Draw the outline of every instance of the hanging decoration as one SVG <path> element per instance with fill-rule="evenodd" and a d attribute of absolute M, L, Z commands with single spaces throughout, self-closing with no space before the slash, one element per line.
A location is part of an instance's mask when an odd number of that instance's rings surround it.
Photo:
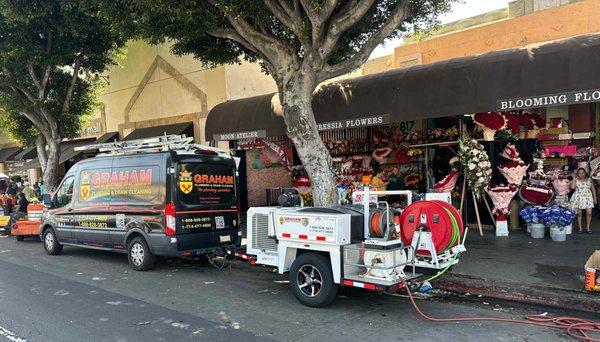
<path fill-rule="evenodd" d="M 459 160 L 461 165 L 469 187 L 478 198 L 480 198 L 490 181 L 492 172 L 491 165 L 489 158 L 482 145 L 464 134 L 459 141 Z"/>

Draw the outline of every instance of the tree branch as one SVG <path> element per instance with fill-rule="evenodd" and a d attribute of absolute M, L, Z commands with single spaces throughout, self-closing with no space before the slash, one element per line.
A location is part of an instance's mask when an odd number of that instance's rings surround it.
<path fill-rule="evenodd" d="M 311 22 L 312 30 L 312 45 L 317 46 L 320 42 L 323 35 L 325 22 L 329 19 L 335 8 L 338 2 L 337 0 L 327 0 L 317 8 L 313 4 L 312 0 L 300 0 L 300 2 Z"/>
<path fill-rule="evenodd" d="M 214 30 L 208 31 L 208 34 L 218 38 L 228 39 L 241 44 L 248 49 L 256 53 L 259 53 L 256 47 L 255 47 L 249 42 L 242 37 L 238 32 L 233 29 L 216 29 Z"/>
<path fill-rule="evenodd" d="M 270 59 L 270 61 L 273 65 L 274 60 L 279 60 L 286 59 L 293 55 L 293 51 L 291 51 L 290 47 L 285 45 L 280 41 L 270 35 L 259 32 L 256 30 L 245 20 L 241 16 L 225 6 L 219 3 L 218 0 L 207 0 L 209 3 L 222 12 L 232 26 L 242 38 L 254 46 L 257 51 L 266 59 Z M 288 56 L 284 56 L 286 51 L 288 52 Z M 269 57 L 274 55 L 275 59 Z"/>
<path fill-rule="evenodd" d="M 78 75 L 81 65 L 81 61 L 82 57 L 83 56 L 79 55 L 75 58 L 75 61 L 73 69 L 73 74 L 68 88 L 63 101 L 62 114 L 66 113 L 69 111 L 72 95 L 74 91 L 75 85 L 78 79 Z"/>
<path fill-rule="evenodd" d="M 294 33 L 301 41 L 307 41 L 303 37 L 302 30 L 302 26 L 303 22 L 300 14 L 294 11 L 287 11 L 282 7 L 281 3 L 286 1 L 285 0 L 276 2 L 272 0 L 263 0 L 264 5 L 268 8 L 273 15 L 285 26 L 294 32 Z"/>
<path fill-rule="evenodd" d="M 358 3 L 354 0 L 347 2 L 349 3 L 345 6 L 333 17 L 329 26 L 329 30 L 320 49 L 321 56 L 326 62 L 333 52 L 342 34 L 364 17 L 364 16 L 376 0 L 358 0 Z M 401 2 L 401 5 L 409 1 L 405 0 Z"/>
<path fill-rule="evenodd" d="M 372 35 L 367 40 L 357 52 L 352 57 L 334 65 L 326 65 L 323 69 L 323 74 L 319 75 L 324 79 L 328 79 L 342 75 L 343 75 L 357 69 L 367 61 L 372 51 L 397 29 L 398 29 L 404 20 L 407 10 L 409 1 L 403 1 L 395 7 L 391 15 L 381 27 Z"/>

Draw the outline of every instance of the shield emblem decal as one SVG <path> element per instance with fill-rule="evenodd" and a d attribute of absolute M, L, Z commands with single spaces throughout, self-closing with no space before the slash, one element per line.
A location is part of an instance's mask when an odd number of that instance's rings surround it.
<path fill-rule="evenodd" d="M 81 184 L 80 187 L 80 195 L 81 199 L 85 201 L 86 200 L 89 198 L 90 194 L 90 185 L 88 184 Z"/>
<path fill-rule="evenodd" d="M 189 194 L 192 190 L 193 189 L 193 185 L 192 182 L 185 182 L 181 181 L 179 185 L 180 190 L 185 194 Z"/>
<path fill-rule="evenodd" d="M 193 189 L 193 184 L 192 180 L 193 180 L 191 172 L 185 170 L 181 172 L 180 171 L 179 180 L 179 188 L 182 193 L 187 194 L 191 193 Z"/>

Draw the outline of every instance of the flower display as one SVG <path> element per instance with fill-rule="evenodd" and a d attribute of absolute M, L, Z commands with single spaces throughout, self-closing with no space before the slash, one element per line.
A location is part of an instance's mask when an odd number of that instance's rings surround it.
<path fill-rule="evenodd" d="M 419 148 L 412 148 L 407 151 L 407 155 L 413 158 L 416 158 L 423 155 L 423 151 Z"/>
<path fill-rule="evenodd" d="M 458 137 L 459 133 L 458 127 L 454 126 L 449 128 L 445 131 L 444 136 L 445 136 L 447 140 L 454 140 Z"/>
<path fill-rule="evenodd" d="M 514 143 L 510 143 L 505 146 L 505 147 L 503 151 L 500 155 L 505 158 L 510 160 L 517 161 L 522 161 L 522 160 L 518 151 Z"/>
<path fill-rule="evenodd" d="M 502 129 L 506 126 L 506 119 L 501 113 L 497 112 L 483 112 L 474 114 L 473 119 L 475 123 L 481 126 L 484 130 L 486 129 L 490 130 L 495 131 Z"/>
<path fill-rule="evenodd" d="M 379 163 L 379 164 L 383 164 L 387 162 L 388 156 L 392 153 L 392 149 L 388 147 L 382 147 L 384 148 L 379 148 L 374 151 L 372 155 L 373 159 Z"/>
<path fill-rule="evenodd" d="M 465 135 L 461 137 L 459 144 L 459 160 L 461 165 L 469 187 L 475 194 L 479 198 L 483 193 L 490 181 L 492 172 L 491 165 L 489 158 L 482 145 L 476 141 Z"/>
<path fill-rule="evenodd" d="M 450 192 L 455 188 L 457 180 L 458 180 L 459 172 L 455 170 L 452 170 L 451 172 L 440 181 L 436 183 L 433 187 L 432 192 L 439 193 Z"/>
<path fill-rule="evenodd" d="M 522 200 L 530 204 L 539 205 L 545 205 L 550 202 L 553 196 L 553 192 L 552 189 L 545 187 L 536 187 L 524 185 L 519 189 L 519 194 Z"/>
<path fill-rule="evenodd" d="M 521 185 L 522 182 L 527 170 L 529 167 L 529 165 L 522 162 L 516 161 L 512 161 L 505 163 L 498 167 L 498 168 L 502 174 L 507 180 L 509 184 Z"/>
<path fill-rule="evenodd" d="M 552 184 L 555 190 L 557 195 L 562 196 L 568 195 L 571 190 L 571 180 L 570 180 L 566 178 L 557 178 L 552 181 Z"/>
<path fill-rule="evenodd" d="M 545 208 L 538 212 L 539 220 L 547 226 L 557 226 L 562 227 L 570 225 L 573 221 L 576 215 L 574 211 L 568 208 L 556 205 L 554 206 Z"/>
<path fill-rule="evenodd" d="M 489 186 L 486 189 L 486 191 L 490 197 L 494 206 L 494 212 L 502 212 L 506 214 L 510 213 L 509 209 L 508 209 L 511 201 L 514 197 L 517 192 L 517 187 L 513 185 L 509 185 L 507 186 L 497 186 L 493 187 Z"/>
<path fill-rule="evenodd" d="M 546 209 L 546 207 L 535 205 L 525 206 L 520 212 L 520 215 L 523 220 L 528 224 L 533 223 L 539 223 L 541 222 L 540 215 L 542 211 Z"/>

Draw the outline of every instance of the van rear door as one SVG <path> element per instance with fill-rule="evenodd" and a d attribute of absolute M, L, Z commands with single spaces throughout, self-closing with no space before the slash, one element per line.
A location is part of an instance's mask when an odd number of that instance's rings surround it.
<path fill-rule="evenodd" d="M 176 215 L 176 232 L 179 250 L 191 250 L 216 247 L 236 243 L 238 239 L 239 224 L 236 170 L 233 161 L 211 158 L 211 161 L 183 161 L 177 164 L 177 169 L 174 193 Z"/>

